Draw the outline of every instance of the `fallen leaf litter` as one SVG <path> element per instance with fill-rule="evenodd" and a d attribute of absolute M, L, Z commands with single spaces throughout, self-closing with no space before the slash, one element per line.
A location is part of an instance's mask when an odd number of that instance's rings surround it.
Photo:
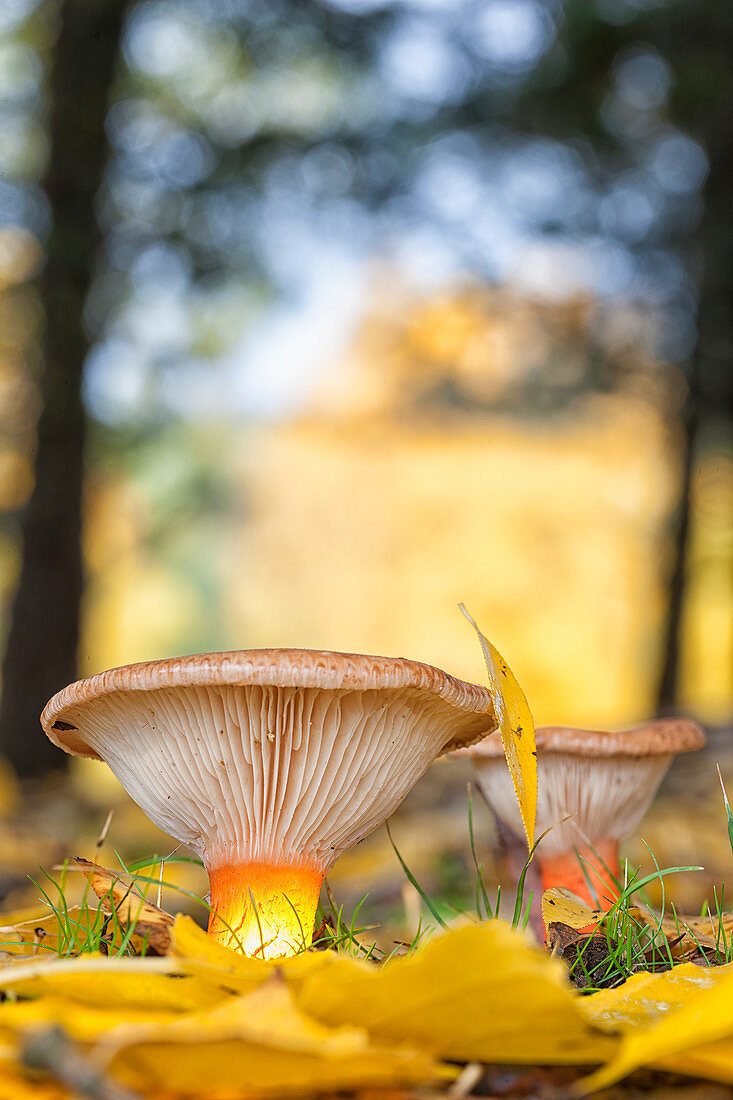
<path fill-rule="evenodd" d="M 0 1097 L 9 1100 L 66 1100 L 83 1095 L 103 1100 L 230 1100 L 379 1090 L 385 1096 L 426 1089 L 458 1097 L 482 1090 L 482 1076 L 498 1085 L 488 1069 L 509 1063 L 552 1067 L 596 1067 L 581 1086 L 588 1090 L 606 1086 L 641 1067 L 733 1084 L 733 966 L 700 966 L 689 962 L 718 962 L 719 934 L 707 918 L 681 918 L 661 926 L 675 951 L 667 973 L 637 973 L 619 987 L 583 996 L 571 985 L 566 964 L 499 919 L 464 924 L 432 937 L 407 954 L 378 965 L 328 950 L 305 951 L 283 958 L 248 957 L 206 934 L 189 917 L 172 915 L 147 901 L 128 876 L 79 858 L 75 862 L 99 901 L 103 933 L 94 940 L 100 950 L 80 955 L 88 944 L 83 925 L 89 910 L 69 909 L 64 918 L 81 926 L 71 956 L 64 958 L 58 920 L 45 909 L 0 915 L 4 953 L 0 973 Z M 524 694 L 497 650 L 481 635 L 491 692 L 528 839 L 535 833 L 534 730 Z M 604 914 L 551 891 L 542 900 L 549 947 L 561 956 L 591 939 L 601 950 Z M 637 906 L 634 919 L 653 928 L 657 917 Z M 124 947 L 133 957 L 110 957 Z"/>

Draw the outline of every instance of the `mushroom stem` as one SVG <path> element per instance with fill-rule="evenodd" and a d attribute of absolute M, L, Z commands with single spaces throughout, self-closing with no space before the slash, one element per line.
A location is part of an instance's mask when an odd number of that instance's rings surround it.
<path fill-rule="evenodd" d="M 267 959 L 293 955 L 311 944 L 318 900 L 324 874 L 314 866 L 252 862 L 221 864 L 209 868 L 212 913 L 208 930 L 220 943 L 249 955 Z"/>
<path fill-rule="evenodd" d="M 582 844 L 572 851 L 550 856 L 542 856 L 541 845 L 538 855 L 541 869 L 543 890 L 554 888 L 567 888 L 591 906 L 609 910 L 618 899 L 620 893 L 613 879 L 620 880 L 619 848 L 617 839 L 594 840 L 593 849 Z M 588 883 L 597 896 L 593 896 Z"/>

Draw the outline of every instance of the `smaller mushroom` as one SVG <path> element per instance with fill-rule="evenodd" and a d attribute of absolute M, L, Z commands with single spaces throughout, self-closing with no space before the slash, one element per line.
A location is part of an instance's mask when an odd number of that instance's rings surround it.
<path fill-rule="evenodd" d="M 675 755 L 702 748 L 706 737 L 697 723 L 681 718 L 655 721 L 630 730 L 616 733 L 561 727 L 538 728 L 536 732 L 538 776 L 537 836 L 549 831 L 539 845 L 537 855 L 544 890 L 559 887 L 567 888 L 590 904 L 609 909 L 619 897 L 616 883 L 621 880 L 619 842 L 631 834 L 643 817 Z M 499 820 L 518 838 L 522 835 L 522 822 L 500 738 L 494 733 L 476 745 L 459 751 L 472 759 L 479 788 Z"/>

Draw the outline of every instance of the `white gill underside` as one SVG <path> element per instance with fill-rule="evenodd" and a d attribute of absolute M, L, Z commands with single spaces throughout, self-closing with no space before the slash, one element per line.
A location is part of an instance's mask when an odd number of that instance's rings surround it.
<path fill-rule="evenodd" d="M 456 710 L 454 720 L 443 702 L 408 689 L 364 692 L 226 685 L 167 689 L 101 697 L 68 716 L 154 823 L 200 855 L 208 866 L 242 860 L 315 862 L 325 873 L 340 853 L 381 825 L 467 717 Z"/>
<path fill-rule="evenodd" d="M 671 755 L 660 755 L 637 758 L 584 757 L 560 753 L 538 755 L 538 796 L 536 837 L 554 825 L 540 845 L 540 852 L 553 857 L 589 840 L 596 841 L 606 838 L 618 840 L 631 834 L 644 816 L 671 762 Z M 486 799 L 497 815 L 519 836 L 523 836 L 523 826 L 510 774 L 503 757 L 473 759 L 477 781 Z M 570 819 L 563 824 L 557 824 L 569 815 Z"/>

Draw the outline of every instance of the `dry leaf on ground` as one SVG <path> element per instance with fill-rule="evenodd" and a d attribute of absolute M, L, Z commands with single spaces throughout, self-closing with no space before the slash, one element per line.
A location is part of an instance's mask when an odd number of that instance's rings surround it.
<path fill-rule="evenodd" d="M 554 888 L 544 891 L 541 901 L 541 909 L 545 928 L 548 933 L 552 924 L 557 923 L 572 929 L 577 930 L 597 925 L 606 915 L 605 911 L 591 908 L 580 898 L 569 890 L 562 888 Z"/>
<path fill-rule="evenodd" d="M 38 906 L 0 915 L 0 951 L 12 956 L 44 956 L 57 953 L 65 948 L 65 936 L 61 930 L 58 916 L 47 907 Z M 79 906 L 70 906 L 65 913 L 65 920 L 75 931 L 76 941 L 79 948 L 83 948 L 87 938 L 88 927 L 84 911 Z"/>
<path fill-rule="evenodd" d="M 110 1031 L 95 1051 L 97 1064 L 105 1064 L 114 1078 L 135 1087 L 164 1086 L 181 1094 L 203 1097 L 232 1088 L 245 1096 L 253 1090 L 266 1095 L 276 1095 L 352 1089 L 369 1086 L 397 1086 L 455 1076 L 455 1071 L 439 1065 L 428 1054 L 404 1048 L 371 1045 L 364 1029 L 349 1027 L 328 1028 L 308 1018 L 295 1005 L 285 983 L 276 976 L 253 993 L 232 999 L 206 1012 L 193 1013 L 170 1024 L 122 1025 Z"/>
<path fill-rule="evenodd" d="M 216 984 L 194 975 L 181 976 L 175 960 L 166 958 L 112 958 L 88 955 L 80 958 L 32 960 L 23 965 L 0 971 L 0 990 L 13 992 L 24 997 L 56 996 L 87 1006 L 114 1007 L 120 1012 L 136 1007 L 160 1010 L 187 1011 L 223 999 L 228 993 Z M 0 1005 L 0 1013 L 6 1006 Z"/>
<path fill-rule="evenodd" d="M 145 948 L 146 953 L 164 955 L 169 951 L 174 916 L 145 900 L 132 883 L 119 872 L 105 868 L 76 856 L 75 863 L 89 881 L 93 890 L 105 908 L 116 913 L 116 918 L 125 929 L 134 924 L 133 944 L 139 949 Z"/>
<path fill-rule="evenodd" d="M 649 929 L 650 937 L 660 933 L 666 938 L 665 952 L 669 952 L 675 962 L 695 961 L 724 962 L 726 949 L 733 935 L 733 914 L 694 916 L 681 914 L 661 917 L 644 906 L 626 906 L 624 919 L 635 922 L 640 931 L 645 927 Z M 544 892 L 542 899 L 542 915 L 545 927 L 547 945 L 560 956 L 568 956 L 568 948 L 584 944 L 597 928 L 601 940 L 606 941 L 603 923 L 609 915 L 604 911 L 593 909 L 569 890 L 555 888 Z"/>
<path fill-rule="evenodd" d="M 590 1063 L 604 1060 L 614 1051 L 616 1041 L 597 1032 L 584 1018 L 567 984 L 565 969 L 502 922 L 492 921 L 451 931 L 432 940 L 410 957 L 394 959 L 378 970 L 350 959 L 336 959 L 328 969 L 305 976 L 295 999 L 306 1012 L 327 1024 L 341 1022 L 364 1026 L 376 1040 L 409 1042 L 426 1048 L 441 1057 L 467 1061 L 540 1063 Z"/>
<path fill-rule="evenodd" d="M 625 1032 L 621 1045 L 607 1066 L 593 1074 L 584 1084 L 589 1090 L 606 1087 L 639 1067 L 651 1065 L 676 1072 L 702 1076 L 733 1084 L 733 965 L 705 968 L 687 962 L 663 974 L 637 974 L 616 990 L 608 990 L 580 1000 L 581 1010 L 590 1022 L 607 1029 L 619 1029 Z"/>

